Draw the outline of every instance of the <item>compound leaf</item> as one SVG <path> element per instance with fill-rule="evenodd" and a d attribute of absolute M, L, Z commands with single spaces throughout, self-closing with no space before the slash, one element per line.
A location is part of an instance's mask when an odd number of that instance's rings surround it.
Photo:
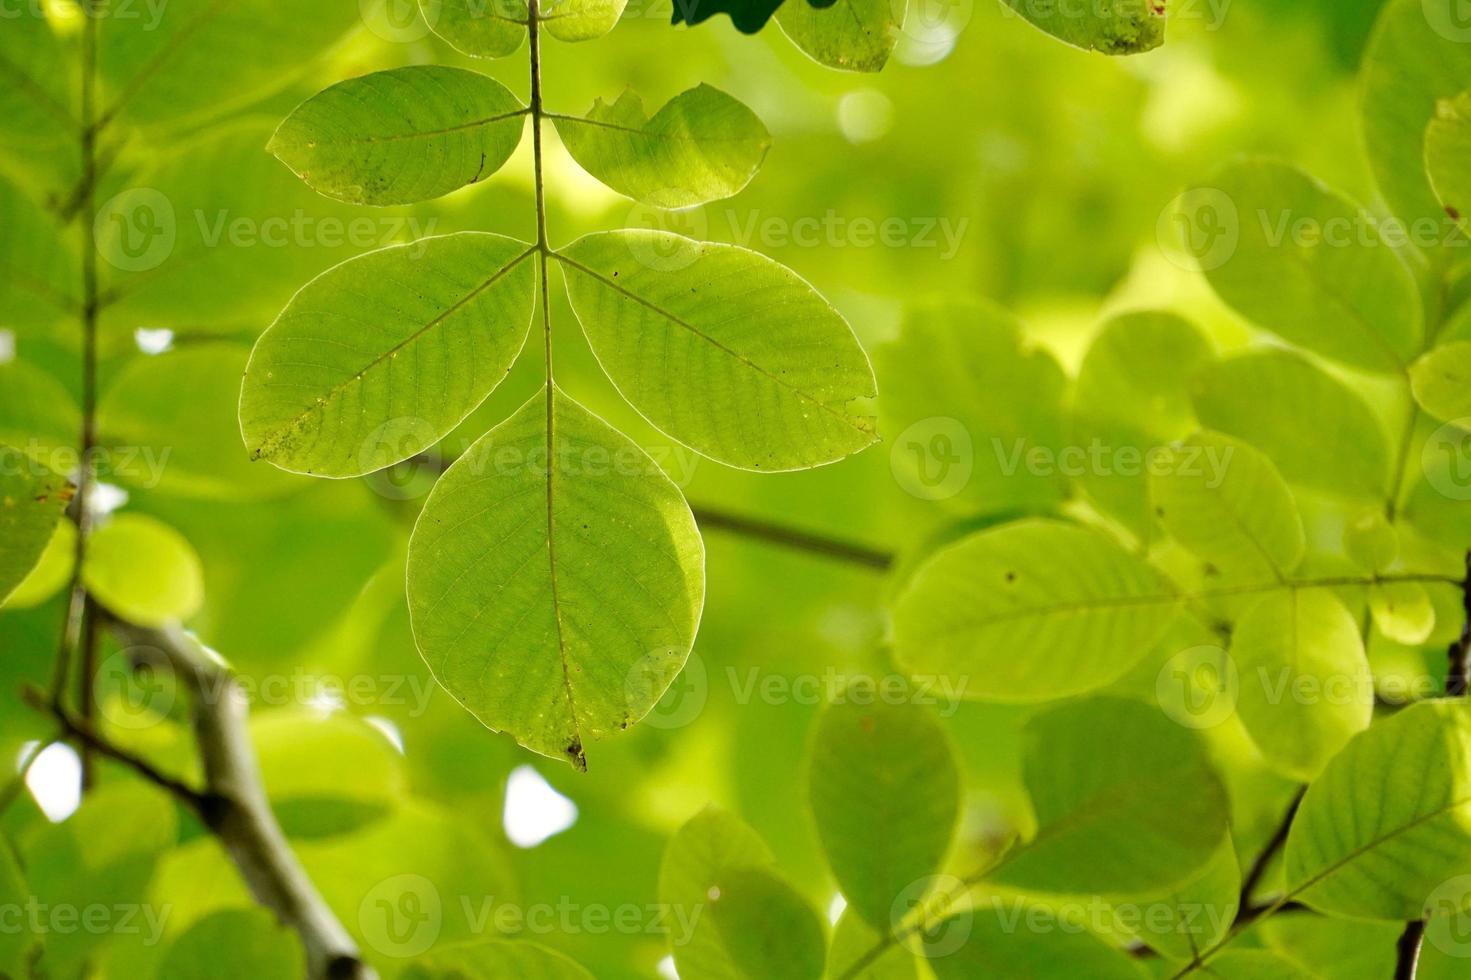
<path fill-rule="evenodd" d="M 478 441 L 447 470 L 427 499 L 410 541 L 407 575 L 412 628 L 420 650 L 441 685 L 488 727 L 508 733 L 531 750 L 585 768 L 585 743 L 628 727 L 648 713 L 683 666 L 693 642 L 704 596 L 703 545 L 688 507 L 675 485 L 637 445 L 555 388 L 551 400 L 540 393 Z"/>
<path fill-rule="evenodd" d="M 468 415 L 501 382 L 524 343 L 534 306 L 534 278 L 529 245 L 491 233 L 464 232 L 371 252 L 333 267 L 304 286 L 257 342 L 246 369 L 240 400 L 241 432 L 252 455 L 292 472 L 333 477 L 357 476 L 389 466 L 432 446 Z"/>
<path fill-rule="evenodd" d="M 743 469 L 773 471 L 808 468 L 836 461 L 875 442 L 873 421 L 856 402 L 876 394 L 868 359 L 843 317 L 795 273 L 762 255 L 733 245 L 702 243 L 663 232 L 631 230 L 588 235 L 561 252 L 570 302 L 602 367 L 628 401 L 660 430 L 709 458 Z"/>
<path fill-rule="evenodd" d="M 419 65 L 381 71 L 336 83 L 300 105 L 280 124 L 267 148 L 312 188 L 322 194 L 349 203 L 379 205 L 410 204 L 436 198 L 496 172 L 514 152 L 524 129 L 524 107 L 502 83 L 478 73 L 451 67 Z"/>
<path fill-rule="evenodd" d="M 766 154 L 772 138 L 760 120 L 740 101 L 704 83 L 675 97 L 649 118 L 638 95 L 629 89 L 610 105 L 598 99 L 585 118 L 555 115 L 556 127 L 569 153 L 589 173 L 621 194 L 660 208 L 682 208 L 732 196 L 750 183 Z"/>
<path fill-rule="evenodd" d="M 910 671 L 969 678 L 968 691 L 976 697 L 1006 702 L 1033 702 L 1077 694 L 1103 686 L 1125 673 L 1161 637 L 1175 613 L 1177 598 L 1152 568 L 1097 531 L 1056 521 L 1032 519 L 982 531 L 940 550 L 915 572 L 893 609 L 895 656 Z"/>

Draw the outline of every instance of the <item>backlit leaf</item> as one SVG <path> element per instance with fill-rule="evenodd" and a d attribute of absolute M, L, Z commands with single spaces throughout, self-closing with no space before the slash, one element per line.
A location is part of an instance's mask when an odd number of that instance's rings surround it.
<path fill-rule="evenodd" d="M 901 0 L 836 0 L 820 6 L 807 2 L 784 3 L 778 10 L 776 18 L 783 32 L 805 53 L 826 67 L 857 72 L 877 72 L 884 67 L 898 40 L 903 26 L 907 5 Z"/>
<path fill-rule="evenodd" d="M 1124 0 L 1073 7 L 1063 4 L 1037 3 L 1032 0 L 1004 0 L 1010 8 L 1042 30 L 1072 45 L 1110 55 L 1127 55 L 1151 50 L 1163 43 L 1166 19 L 1165 4 L 1160 0 Z"/>
<path fill-rule="evenodd" d="M 593 975 L 573 960 L 563 954 L 528 940 L 516 941 L 487 941 L 448 945 L 432 950 L 416 962 L 404 976 L 404 980 L 593 980 Z"/>
<path fill-rule="evenodd" d="M 204 599 L 203 573 L 197 552 L 177 530 L 147 515 L 129 512 L 116 515 L 91 535 L 82 577 L 92 596 L 110 611 L 133 622 L 145 625 L 160 625 L 190 617 L 198 610 Z"/>
<path fill-rule="evenodd" d="M 503 379 L 524 342 L 535 303 L 529 245 L 489 233 L 466 232 L 375 251 L 336 266 L 304 286 L 257 343 L 246 370 L 240 401 L 241 432 L 252 455 L 289 471 L 335 477 L 358 476 L 406 459 L 434 444 L 463 420 Z"/>
<path fill-rule="evenodd" d="M 1471 702 L 1439 700 L 1418 703 L 1379 721 L 1351 741 L 1309 788 L 1291 828 L 1285 851 L 1286 881 L 1291 894 L 1320 911 L 1359 918 L 1405 920 L 1421 918 L 1441 884 L 1471 872 Z"/>
<path fill-rule="evenodd" d="M 324 195 L 352 203 L 382 205 L 415 203 L 438 197 L 495 173 L 513 153 L 524 129 L 524 107 L 504 85 L 486 76 L 459 68 L 419 65 L 377 72 L 334 84 L 302 104 L 280 125 L 267 148 L 310 186 Z"/>
<path fill-rule="evenodd" d="M 1310 781 L 1352 736 L 1368 727 L 1373 713 L 1373 681 L 1357 622 L 1346 607 L 1330 591 L 1293 589 L 1267 595 L 1248 608 L 1233 627 L 1230 651 L 1240 682 L 1237 710 L 1242 722 L 1267 761 L 1286 776 L 1304 782 Z"/>
<path fill-rule="evenodd" d="M 612 104 L 597 100 L 585 118 L 554 116 L 557 129 L 569 153 L 587 171 L 618 192 L 645 203 L 664 208 L 682 208 L 732 196 L 753 179 L 770 145 L 771 137 L 757 116 L 736 99 L 704 83 L 674 97 L 649 118 L 638 95 L 628 89 Z"/>
<path fill-rule="evenodd" d="M 1465 419 L 1471 415 L 1471 341 L 1459 341 L 1435 348 L 1411 366 L 1410 377 L 1414 396 L 1419 405 L 1435 418 L 1452 421 Z"/>
<path fill-rule="evenodd" d="M 727 872 L 710 894 L 709 910 L 732 963 L 750 980 L 818 980 L 822 977 L 826 953 L 826 939 L 822 922 L 808 903 L 791 886 L 771 872 L 760 868 L 744 868 Z"/>
<path fill-rule="evenodd" d="M 1046 928 L 1032 928 L 1027 920 L 1028 907 L 1017 902 L 995 906 L 982 905 L 973 910 L 957 913 L 935 927 L 938 935 L 963 934 L 969 936 L 956 950 L 927 960 L 939 980 L 973 980 L 977 978 L 1008 977 L 1050 980 L 1087 976 L 1091 980 L 1142 980 L 1147 975 L 1128 955 L 1073 925 L 1055 920 L 1043 920 Z"/>
<path fill-rule="evenodd" d="M 1297 567 L 1306 549 L 1305 533 L 1291 492 L 1271 461 L 1248 444 L 1209 432 L 1197 435 L 1167 453 L 1152 476 L 1151 487 L 1156 515 L 1167 531 L 1201 559 L 1223 569 L 1257 580 L 1280 579 Z"/>
<path fill-rule="evenodd" d="M 1295 169 L 1265 161 L 1235 163 L 1215 177 L 1210 188 L 1193 193 L 1224 194 L 1235 207 L 1239 239 L 1231 257 L 1204 270 L 1215 290 L 1241 314 L 1263 328 L 1305 348 L 1356 367 L 1383 372 L 1398 372 L 1419 350 L 1424 328 L 1419 290 L 1408 268 L 1384 241 L 1370 214 Z"/>
<path fill-rule="evenodd" d="M 1196 376 L 1193 386 L 1195 407 L 1203 425 L 1247 442 L 1267 455 L 1287 480 L 1343 497 L 1383 501 L 1389 484 L 1390 454 L 1386 432 L 1365 401 L 1358 394 L 1302 356 L 1286 350 L 1258 350 L 1213 363 Z"/>
<path fill-rule="evenodd" d="M 527 37 L 527 9 L 524 3 L 505 2 L 501 0 L 419 0 L 419 6 L 427 23 L 436 34 L 462 53 L 475 57 L 496 58 L 508 56 L 518 50 Z"/>
<path fill-rule="evenodd" d="M 560 253 L 570 301 L 600 363 L 623 395 L 660 430 L 712 459 L 743 469 L 778 471 L 806 468 L 834 462 L 875 442 L 873 421 L 860 401 L 874 396 L 874 381 L 867 357 L 842 316 L 794 272 L 754 252 L 732 245 L 697 242 L 664 232 L 631 230 L 588 235 Z"/>
<path fill-rule="evenodd" d="M 39 562 L 74 491 L 66 479 L 13 447 L 0 444 L 0 604 L 4 603 Z"/>
<path fill-rule="evenodd" d="M 1008 702 L 1044 701 L 1101 687 L 1129 670 L 1164 632 L 1175 612 L 1176 596 L 1155 571 L 1096 531 L 1055 521 L 1027 520 L 980 532 L 942 549 L 918 569 L 898 599 L 893 612 L 896 659 L 909 671 L 968 679 L 968 696 Z"/>
<path fill-rule="evenodd" d="M 510 734 L 533 751 L 585 768 L 585 745 L 633 725 L 656 703 L 684 664 L 694 638 L 704 596 L 703 546 L 688 507 L 674 484 L 641 449 L 557 389 L 551 406 L 540 392 L 453 463 L 430 494 L 413 533 L 408 560 L 408 593 L 415 639 L 439 682 L 485 725 Z"/>

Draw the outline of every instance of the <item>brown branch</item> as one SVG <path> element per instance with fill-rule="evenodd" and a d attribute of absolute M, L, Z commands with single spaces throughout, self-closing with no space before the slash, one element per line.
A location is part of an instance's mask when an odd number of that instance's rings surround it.
<path fill-rule="evenodd" d="M 709 507 L 691 507 L 701 530 L 719 530 L 741 535 L 791 549 L 798 550 L 878 570 L 886 570 L 892 566 L 895 558 L 891 553 L 861 545 Z"/>
<path fill-rule="evenodd" d="M 169 668 L 193 701 L 193 726 L 206 783 L 201 791 L 188 787 L 113 746 L 74 718 L 63 715 L 63 722 L 93 748 L 127 765 L 190 805 L 228 853 L 255 899 L 298 933 L 306 952 L 308 980 L 375 980 L 375 972 L 362 961 L 357 945 L 318 892 L 293 853 L 269 806 L 247 731 L 248 702 L 228 667 L 191 635 L 177 627 L 149 628 L 113 619 L 108 624 L 118 640 L 134 656 L 152 658 Z"/>

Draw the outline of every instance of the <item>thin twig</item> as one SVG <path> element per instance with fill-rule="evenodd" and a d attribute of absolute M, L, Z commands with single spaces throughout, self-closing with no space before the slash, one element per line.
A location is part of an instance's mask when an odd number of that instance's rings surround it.
<path fill-rule="evenodd" d="M 1269 839 L 1244 878 L 1241 889 L 1239 907 L 1243 910 L 1251 908 L 1254 894 L 1274 857 L 1284 845 L 1288 836 L 1292 822 L 1302 802 L 1307 787 L 1300 787 L 1294 795 L 1277 828 Z"/>
<path fill-rule="evenodd" d="M 892 553 L 853 543 L 714 508 L 700 506 L 692 508 L 700 529 L 727 531 L 780 546 L 879 570 L 886 570 L 892 566 L 895 559 Z"/>

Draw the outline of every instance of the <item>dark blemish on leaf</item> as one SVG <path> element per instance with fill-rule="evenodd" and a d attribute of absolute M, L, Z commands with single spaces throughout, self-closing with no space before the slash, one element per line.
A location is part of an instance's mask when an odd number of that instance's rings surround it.
<path fill-rule="evenodd" d="M 1447 205 L 1444 210 L 1448 216 L 1454 220 L 1460 220 L 1461 216 L 1461 213 L 1458 208 Z"/>
<path fill-rule="evenodd" d="M 866 733 L 872 733 L 875 729 L 875 720 L 870 716 L 866 716 L 861 719 L 859 724 L 861 729 Z"/>
<path fill-rule="evenodd" d="M 585 756 L 580 738 L 574 736 L 565 747 L 564 751 L 568 756 L 574 767 L 581 771 L 585 772 L 587 768 Z"/>
<path fill-rule="evenodd" d="M 1006 582 L 1011 583 L 1016 580 L 1016 573 L 1013 571 L 1007 571 L 1005 578 Z"/>

